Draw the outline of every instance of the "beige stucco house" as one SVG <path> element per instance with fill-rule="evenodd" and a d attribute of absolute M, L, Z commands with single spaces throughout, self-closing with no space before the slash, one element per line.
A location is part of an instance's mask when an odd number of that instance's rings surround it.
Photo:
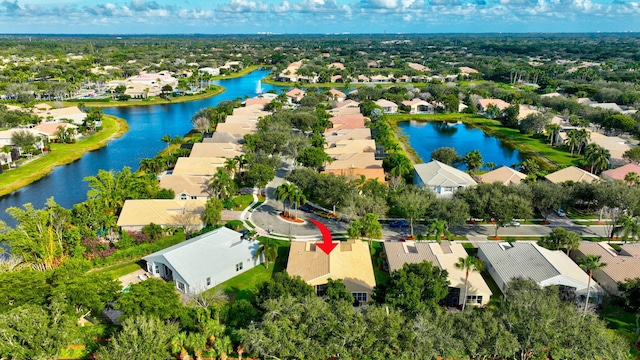
<path fill-rule="evenodd" d="M 287 272 L 292 276 L 299 276 L 310 285 L 314 287 L 318 295 L 323 295 L 328 279 L 343 280 L 346 288 L 358 304 L 365 304 L 370 301 L 376 283 L 368 244 L 363 241 L 350 240 L 345 242 L 339 242 L 337 247 L 327 255 L 324 251 L 319 248 L 312 242 L 306 242 L 292 241 L 287 266 Z"/>

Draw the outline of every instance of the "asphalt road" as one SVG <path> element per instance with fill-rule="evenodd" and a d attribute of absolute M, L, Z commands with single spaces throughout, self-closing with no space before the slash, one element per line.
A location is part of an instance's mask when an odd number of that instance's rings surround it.
<path fill-rule="evenodd" d="M 281 219 L 278 214 L 283 210 L 283 203 L 275 199 L 274 194 L 276 188 L 284 182 L 283 178 L 288 170 L 287 166 L 276 171 L 276 177 L 266 186 L 267 201 L 248 214 L 246 219 L 256 226 L 259 233 L 264 235 L 269 232 L 277 235 L 305 240 L 317 239 L 321 236 L 318 228 L 307 220 L 311 218 L 319 221 L 326 225 L 333 233 L 346 233 L 349 224 L 340 221 L 325 219 L 313 213 L 309 214 L 298 210 L 298 217 L 306 222 L 302 224 L 296 224 Z M 598 225 L 585 226 L 573 224 L 569 219 L 552 214 L 548 219 L 551 225 L 522 225 L 518 227 L 501 227 L 498 231 L 498 235 L 502 237 L 513 236 L 547 236 L 554 227 L 563 227 L 568 230 L 576 232 L 581 236 L 606 236 L 606 226 Z M 465 236 L 471 240 L 486 240 L 487 236 L 493 236 L 495 232 L 495 226 L 490 224 L 480 224 L 476 225 L 467 225 L 451 229 L 455 235 Z M 383 240 L 397 240 L 406 232 L 410 232 L 410 228 L 391 228 L 387 225 L 383 225 Z M 427 231 L 424 225 L 418 225 L 414 227 L 414 234 L 423 234 Z"/>

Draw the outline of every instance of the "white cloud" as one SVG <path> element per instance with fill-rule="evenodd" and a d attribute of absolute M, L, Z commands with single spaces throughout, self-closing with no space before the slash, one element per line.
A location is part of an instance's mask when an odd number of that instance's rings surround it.
<path fill-rule="evenodd" d="M 220 5 L 218 9 L 225 12 L 233 12 L 237 13 L 246 12 L 251 12 L 253 13 L 258 12 L 263 13 L 268 11 L 268 5 L 267 5 L 261 1 L 257 2 L 256 1 L 240 0 L 231 0 L 228 4 Z"/>

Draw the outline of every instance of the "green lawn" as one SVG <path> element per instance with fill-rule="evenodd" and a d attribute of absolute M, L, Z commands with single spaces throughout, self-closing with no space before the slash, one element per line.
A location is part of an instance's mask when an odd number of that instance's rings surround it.
<path fill-rule="evenodd" d="M 264 264 L 255 267 L 218 285 L 209 291 L 214 291 L 214 289 L 222 289 L 225 293 L 230 295 L 235 299 L 250 299 L 257 285 L 270 279 L 274 273 L 281 272 L 286 269 L 287 260 L 290 247 L 290 243 L 286 241 L 274 240 L 278 245 L 278 255 L 274 263 L 270 263 L 267 269 Z"/>
<path fill-rule="evenodd" d="M 98 270 L 95 272 L 104 273 L 110 275 L 112 278 L 117 279 L 122 276 L 129 274 L 142 268 L 142 260 L 135 260 L 111 266 Z"/>
<path fill-rule="evenodd" d="M 617 306 L 608 305 L 604 307 L 603 315 L 608 327 L 625 338 L 630 343 L 630 354 L 637 359 L 640 354 L 633 344 L 639 340 L 640 340 L 635 333 L 635 315 L 632 314 L 621 309 Z"/>
<path fill-rule="evenodd" d="M 502 301 L 503 295 L 501 290 L 488 272 L 486 270 L 481 272 L 481 275 L 489 287 L 492 293 L 490 300 L 488 305 L 490 309 L 494 310 L 497 309 L 501 302 Z"/>
<path fill-rule="evenodd" d="M 550 163 L 547 170 L 552 170 L 553 166 L 564 167 L 578 164 L 581 157 L 572 157 L 565 147 L 552 147 L 547 144 L 544 138 L 536 138 L 531 135 L 521 134 L 518 129 L 507 128 L 501 125 L 499 121 L 485 118 L 477 115 L 454 113 L 452 114 L 433 114 L 413 115 L 407 114 L 387 115 L 387 119 L 392 123 L 396 122 L 413 120 L 416 121 L 440 121 L 455 122 L 460 121 L 474 126 L 489 134 L 497 137 L 504 143 L 518 150 L 527 157 L 537 157 L 548 160 Z"/>
<path fill-rule="evenodd" d="M 5 171 L 0 177 L 0 196 L 6 195 L 16 190 L 40 179 L 50 172 L 57 166 L 67 164 L 79 159 L 87 152 L 98 149 L 104 146 L 114 137 L 118 137 L 125 133 L 128 127 L 125 121 L 111 116 L 105 115 L 103 118 L 103 130 L 89 137 L 83 139 L 73 144 L 59 144 L 55 143 L 51 144 L 51 151 L 46 155 L 41 157 L 10 171 Z"/>
<path fill-rule="evenodd" d="M 380 264 L 379 259 L 384 257 L 383 252 L 384 250 L 382 242 L 372 242 L 371 245 L 372 259 L 375 279 L 377 287 L 383 284 L 386 284 L 390 277 L 389 271 L 385 271 L 380 268 Z"/>
<path fill-rule="evenodd" d="M 244 194 L 236 197 L 235 199 L 238 203 L 239 205 L 234 207 L 233 210 L 243 210 L 249 206 L 253 200 L 253 195 L 251 194 Z"/>

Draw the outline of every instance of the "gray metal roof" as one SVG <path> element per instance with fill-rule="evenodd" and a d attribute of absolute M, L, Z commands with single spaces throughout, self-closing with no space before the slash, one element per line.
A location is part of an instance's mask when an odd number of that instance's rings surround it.
<path fill-rule="evenodd" d="M 556 268 L 542 253 L 536 244 L 525 242 L 516 242 L 511 245 L 507 243 L 483 243 L 479 244 L 479 256 L 486 258 L 487 266 L 491 265 L 495 271 L 506 284 L 512 279 L 518 277 L 531 279 L 538 283 L 562 274 Z"/>
<path fill-rule="evenodd" d="M 239 257 L 253 257 L 259 245 L 256 241 L 241 240 L 241 234 L 225 227 L 214 230 L 144 257 L 143 260 L 168 264 L 182 277 L 188 285 L 194 285 L 201 277 L 201 273 L 210 274 L 235 265 Z"/>

